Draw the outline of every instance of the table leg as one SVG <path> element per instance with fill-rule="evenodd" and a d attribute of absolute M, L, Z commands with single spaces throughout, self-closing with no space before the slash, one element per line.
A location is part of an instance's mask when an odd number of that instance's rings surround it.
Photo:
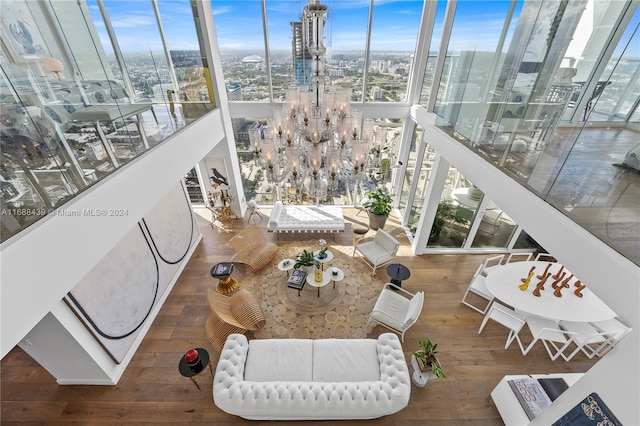
<path fill-rule="evenodd" d="M 320 297 L 320 287 L 317 288 L 318 293 L 318 297 Z"/>
<path fill-rule="evenodd" d="M 194 377 L 192 377 L 194 376 L 190 377 L 190 379 L 193 383 L 198 389 L 199 390 L 201 391 L 201 389 Z"/>
<path fill-rule="evenodd" d="M 401 281 L 396 279 L 391 279 L 390 282 L 395 285 L 399 287 L 401 287 Z M 391 288 L 394 290 L 397 290 L 393 288 Z"/>

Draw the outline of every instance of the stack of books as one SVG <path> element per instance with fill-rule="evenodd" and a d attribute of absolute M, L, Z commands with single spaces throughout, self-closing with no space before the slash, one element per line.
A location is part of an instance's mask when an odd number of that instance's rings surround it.
<path fill-rule="evenodd" d="M 302 290 L 306 282 L 307 272 L 297 269 L 292 272 L 287 281 L 287 287 L 292 288 L 298 290 Z"/>
<path fill-rule="evenodd" d="M 569 387 L 563 378 L 524 378 L 519 379 L 508 380 L 508 383 L 521 405 L 530 420 L 536 417 L 562 393 Z"/>

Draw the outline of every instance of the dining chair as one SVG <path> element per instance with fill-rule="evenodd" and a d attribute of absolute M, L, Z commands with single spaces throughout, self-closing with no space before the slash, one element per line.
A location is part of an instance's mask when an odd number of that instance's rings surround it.
<path fill-rule="evenodd" d="M 554 361 L 561 356 L 566 360 L 564 352 L 570 345 L 573 341 L 575 333 L 561 329 L 556 321 L 535 316 L 526 316 L 526 323 L 532 335 L 533 339 L 529 345 L 521 352 L 526 356 L 538 341 L 542 341 L 543 344 L 552 361 Z"/>
<path fill-rule="evenodd" d="M 534 260 L 538 261 L 557 262 L 557 259 L 553 256 L 548 253 L 539 253 L 534 257 L 536 258 Z"/>
<path fill-rule="evenodd" d="M 532 258 L 532 253 L 511 253 L 507 258 L 506 262 L 504 263 L 510 263 L 524 261 L 530 261 Z"/>
<path fill-rule="evenodd" d="M 413 294 L 406 290 L 391 283 L 387 283 L 383 288 L 375 304 L 369 319 L 369 321 L 383 326 L 401 335 L 401 340 L 403 343 L 404 335 L 409 328 L 415 324 L 422 310 L 424 301 L 424 292 L 420 291 Z"/>
<path fill-rule="evenodd" d="M 598 355 L 601 357 L 615 347 L 626 336 L 631 333 L 632 329 L 616 318 L 612 318 L 612 319 L 594 322 L 589 323 L 597 329 L 608 334 L 610 337 L 609 341 L 598 350 Z"/>
<path fill-rule="evenodd" d="M 485 276 L 493 269 L 500 266 L 503 262 L 505 257 L 504 253 L 503 255 L 498 255 L 487 258 L 483 263 L 482 274 Z"/>
<path fill-rule="evenodd" d="M 481 334 L 485 326 L 490 319 L 502 325 L 510 330 L 505 346 L 506 350 L 515 339 L 518 342 L 521 352 L 523 347 L 518 334 L 525 324 L 526 322 L 526 318 L 512 309 L 497 302 L 493 301 L 483 320 L 479 329 L 478 334 Z"/>
<path fill-rule="evenodd" d="M 606 333 L 599 330 L 586 322 L 564 321 L 565 320 L 559 322 L 560 327 L 565 330 L 570 332 L 575 333 L 573 340 L 576 346 L 573 352 L 566 356 L 562 355 L 566 362 L 574 357 L 578 352 L 582 351 L 590 360 L 595 356 L 600 356 L 599 352 L 603 347 L 609 343 L 610 338 Z"/>
<path fill-rule="evenodd" d="M 461 303 L 482 314 L 486 314 L 494 297 L 486 286 L 486 275 L 493 268 L 499 266 L 504 258 L 504 255 L 499 255 L 488 258 L 481 264 L 479 266 L 464 294 Z M 478 306 L 478 304 L 474 304 L 470 297 L 470 293 L 488 301 L 484 306 Z M 474 300 L 476 298 L 472 296 Z"/>
<path fill-rule="evenodd" d="M 464 294 L 461 303 L 482 314 L 486 314 L 494 298 L 494 297 L 488 289 L 485 282 L 486 278 L 482 273 L 484 264 L 480 264 Z M 474 303 L 478 297 L 486 300 L 486 304 L 480 306 L 476 303 Z"/>

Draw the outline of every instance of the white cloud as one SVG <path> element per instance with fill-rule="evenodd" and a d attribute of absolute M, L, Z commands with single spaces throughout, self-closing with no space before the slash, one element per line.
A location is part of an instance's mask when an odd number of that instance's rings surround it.
<path fill-rule="evenodd" d="M 223 7 L 214 7 L 213 13 L 214 17 L 216 15 L 232 12 L 232 8 L 227 6 Z"/>
<path fill-rule="evenodd" d="M 156 24 L 155 18 L 148 16 L 138 15 L 118 17 L 114 19 L 112 19 L 111 23 L 114 28 L 134 28 L 143 26 L 154 25 Z"/>

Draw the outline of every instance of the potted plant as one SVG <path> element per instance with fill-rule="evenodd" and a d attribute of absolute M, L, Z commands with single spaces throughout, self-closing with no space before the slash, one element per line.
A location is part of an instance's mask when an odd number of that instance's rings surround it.
<path fill-rule="evenodd" d="M 294 265 L 294 269 L 300 269 L 301 267 L 305 267 L 304 269 L 309 273 L 313 272 L 313 269 L 309 268 L 310 267 L 320 268 L 321 264 L 315 257 L 313 251 L 304 250 L 299 254 L 298 254 L 296 258 L 296 262 Z"/>
<path fill-rule="evenodd" d="M 368 194 L 367 197 L 370 201 L 367 207 L 369 214 L 369 225 L 370 229 L 376 230 L 385 226 L 387 218 L 391 211 L 392 207 L 392 197 L 381 189 L 377 189 L 377 190 Z"/>
<path fill-rule="evenodd" d="M 412 353 L 417 362 L 421 372 L 431 372 L 431 378 L 439 378 L 437 377 L 447 378 L 436 355 L 438 353 L 437 348 L 438 344 L 434 344 L 429 340 L 418 341 L 420 349 Z"/>

